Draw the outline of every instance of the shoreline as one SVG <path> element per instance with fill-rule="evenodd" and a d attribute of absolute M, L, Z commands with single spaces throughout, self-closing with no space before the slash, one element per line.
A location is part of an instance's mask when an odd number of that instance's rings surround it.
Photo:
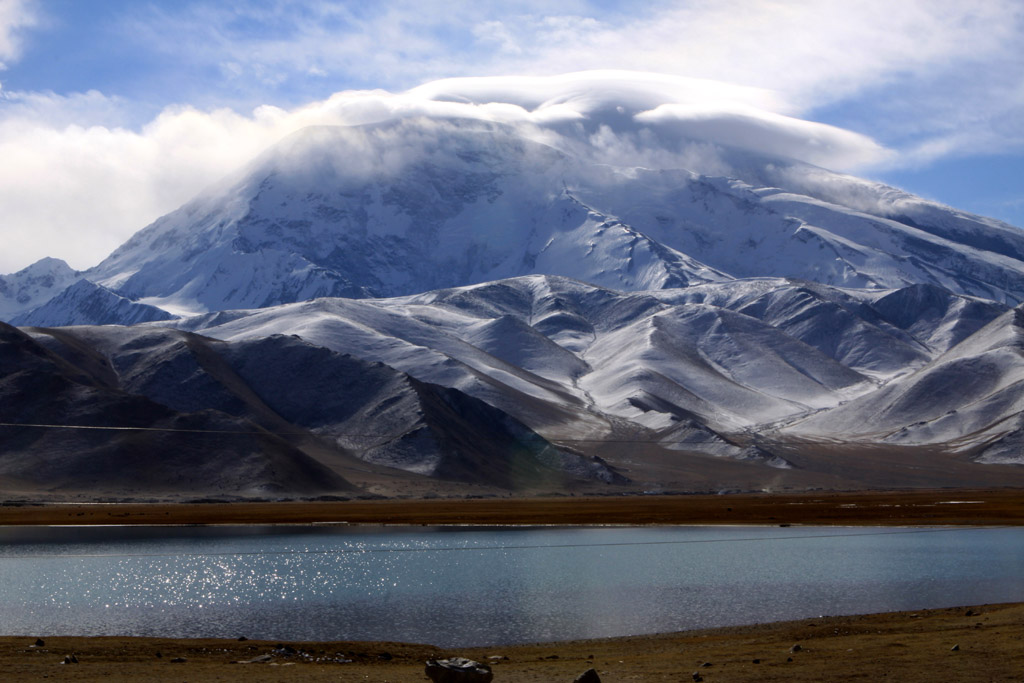
<path fill-rule="evenodd" d="M 84 681 L 245 681 L 424 681 L 425 660 L 463 655 L 492 666 L 497 683 L 570 682 L 591 667 L 604 683 L 633 680 L 677 682 L 697 673 L 702 681 L 771 682 L 851 681 L 883 677 L 910 683 L 956 680 L 1020 681 L 1024 673 L 1024 602 L 848 616 L 825 616 L 802 620 L 603 639 L 447 649 L 424 644 L 384 642 L 308 642 L 225 639 L 112 636 L 82 637 L 43 633 L 0 636 L 0 667 L 7 681 L 28 681 L 48 677 Z M 1007 488 L 753 494 L 317 501 L 109 503 L 8 502 L 0 505 L 0 526 L 153 525 L 332 524 L 428 526 L 439 525 L 581 525 L 960 526 L 1024 526 L 1024 490 Z"/>
<path fill-rule="evenodd" d="M 157 525 L 347 524 L 356 525 L 455 526 L 698 525 L 940 526 L 951 525 L 990 526 L 1024 525 L 1024 490 L 1016 488 L 998 489 L 953 489 L 886 491 L 659 495 L 571 496 L 525 498 L 407 499 L 312 501 L 167 502 L 7 502 L 0 506 L 0 526 Z"/>
<path fill-rule="evenodd" d="M 315 642 L 127 637 L 82 637 L 46 635 L 0 636 L 0 667 L 8 681 L 28 681 L 51 675 L 70 680 L 243 681 L 250 683 L 288 679 L 318 681 L 424 681 L 423 666 L 427 659 L 464 656 L 492 665 L 495 681 L 512 683 L 531 681 L 569 681 L 593 667 L 605 683 L 628 680 L 679 681 L 697 671 L 704 681 L 835 681 L 883 678 L 908 682 L 962 680 L 1019 680 L 1024 668 L 1024 603 L 1000 604 L 846 616 L 827 616 L 791 621 L 638 636 L 487 647 L 444 649 L 428 645 L 386 642 Z M 72 654 L 77 661 L 63 664 Z"/>

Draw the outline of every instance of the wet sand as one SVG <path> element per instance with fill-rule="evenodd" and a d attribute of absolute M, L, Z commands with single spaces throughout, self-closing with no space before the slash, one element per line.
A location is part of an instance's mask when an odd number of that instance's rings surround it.
<path fill-rule="evenodd" d="M 691 681 L 695 671 L 707 682 L 784 681 L 1021 681 L 1024 677 L 1024 603 L 846 617 L 824 617 L 790 622 L 636 637 L 447 651 L 428 646 L 389 643 L 287 642 L 129 638 L 74 638 L 43 635 L 43 646 L 35 646 L 37 635 L 0 638 L 0 667 L 5 681 L 37 681 L 43 678 L 84 681 L 304 681 L 425 681 L 424 661 L 442 656 L 465 656 L 491 663 L 495 682 L 569 682 L 590 667 L 596 669 L 602 681 Z M 62 664 L 68 655 L 74 655 L 77 663 Z"/>
<path fill-rule="evenodd" d="M 460 524 L 516 525 L 573 524 L 672 524 L 949 525 L 1024 525 L 1024 489 L 1001 489 L 948 489 L 932 490 L 694 495 L 641 495 L 615 496 L 455 499 L 401 499 L 298 502 L 55 504 L 7 504 L 0 506 L 0 525 L 151 524 L 302 524 L 331 523 L 425 525 Z"/>

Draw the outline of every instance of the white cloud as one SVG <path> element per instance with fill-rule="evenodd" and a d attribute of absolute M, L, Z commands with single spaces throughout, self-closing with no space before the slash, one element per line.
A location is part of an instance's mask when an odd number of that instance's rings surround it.
<path fill-rule="evenodd" d="M 529 110 L 540 110 L 557 105 L 567 104 L 575 110 L 591 113 L 610 106 L 629 106 L 633 113 L 650 110 L 662 104 L 748 105 L 765 109 L 784 109 L 789 107 L 777 93 L 766 89 L 696 78 L 638 71 L 596 70 L 544 77 L 518 76 L 450 78 L 427 83 L 410 90 L 411 95 L 437 101 L 500 102 L 515 104 Z"/>
<path fill-rule="evenodd" d="M 0 69 L 5 69 L 5 62 L 16 60 L 20 55 L 22 47 L 18 34 L 20 29 L 32 26 L 36 23 L 35 4 L 34 0 L 0 0 Z"/>
<path fill-rule="evenodd" d="M 973 139 L 1005 140 L 1017 149 L 1024 146 L 1016 132 L 1008 140 L 1001 130 L 1024 118 L 1024 106 L 1006 104 L 1024 83 L 1024 5 L 1018 0 L 770 0 L 690 0 L 638 3 L 610 0 L 566 0 L 555 5 L 537 0 L 393 0 L 362 4 L 352 0 L 237 0 L 231 3 L 195 2 L 139 5 L 123 18 L 123 31 L 140 51 L 161 53 L 189 76 L 166 88 L 195 103 L 300 103 L 325 96 L 332 83 L 397 90 L 442 77 L 508 74 L 553 75 L 572 71 L 614 69 L 648 71 L 741 84 L 781 94 L 789 108 L 772 107 L 773 111 L 819 118 L 814 112 L 838 103 L 865 112 L 845 124 L 901 148 L 916 148 L 930 138 L 944 138 L 950 122 L 962 122 L 976 133 Z M 989 125 L 992 119 L 1006 120 L 1008 125 Z M 202 83 L 213 70 L 220 77 Z M 928 149 L 942 148 L 938 139 Z"/>
<path fill-rule="evenodd" d="M 504 22 L 491 20 L 497 16 L 515 25 L 518 16 L 540 16 L 547 4 L 537 1 L 508 3 L 497 0 L 389 0 L 372 3 L 336 1 L 240 0 L 230 3 L 196 3 L 165 6 L 162 10 L 147 6 L 123 19 L 123 32 L 142 50 L 159 52 L 185 65 L 220 65 L 226 84 L 243 91 L 249 89 L 257 98 L 271 88 L 290 92 L 293 82 L 309 75 L 365 86 L 399 89 L 441 76 L 490 73 L 489 66 L 502 70 L 494 57 L 501 51 L 496 45 L 515 50 L 511 43 L 503 43 Z M 587 7 L 583 0 L 566 0 L 558 4 L 561 12 Z"/>
<path fill-rule="evenodd" d="M 621 16 L 605 21 L 583 17 L 535 15 L 488 22 L 490 34 L 501 35 L 502 45 L 515 44 L 515 57 L 507 51 L 477 66 L 489 73 L 500 73 L 504 63 L 516 71 L 545 72 L 601 68 L 652 70 L 763 87 L 782 92 L 803 106 L 815 106 L 842 98 L 865 87 L 912 74 L 919 76 L 942 71 L 959 60 L 984 60 L 1019 51 L 1021 5 L 1015 0 L 985 0 L 969 3 L 952 0 L 796 0 L 754 3 L 743 0 L 663 4 L 623 22 Z"/>
<path fill-rule="evenodd" d="M 393 88 L 440 77 L 521 73 L 552 75 L 572 71 L 602 69 L 652 71 L 745 84 L 783 92 L 802 107 L 819 106 L 881 83 L 945 72 L 962 61 L 984 63 L 1020 52 L 1022 6 L 1018 0 L 781 0 L 757 3 L 748 0 L 630 3 L 617 13 L 582 0 L 557 4 L 487 0 L 394 0 L 366 5 L 343 2 L 278 2 L 191 5 L 180 13 L 143 15 L 131 25 L 141 44 L 190 60 L 212 64 L 231 63 L 242 71 L 236 74 L 258 80 L 282 79 L 314 69 Z M 255 23 L 275 29 L 245 33 L 237 28 Z M 995 78 L 997 74 L 973 73 L 973 77 Z"/>
<path fill-rule="evenodd" d="M 814 112 L 838 105 L 860 112 L 845 123 L 910 152 L 904 163 L 926 162 L 928 149 L 968 154 L 975 143 L 998 149 L 1024 149 L 1024 107 L 1018 94 L 1024 87 L 1024 5 L 1018 0 L 772 0 L 765 2 L 734 0 L 628 3 L 570 0 L 554 6 L 534 0 L 389 0 L 371 4 L 329 0 L 298 3 L 285 0 L 191 4 L 137 12 L 125 23 L 140 49 L 160 51 L 182 64 L 215 65 L 223 80 L 209 87 L 229 91 L 235 102 L 304 101 L 320 97 L 333 78 L 361 86 L 401 89 L 429 80 L 453 76 L 512 74 L 549 75 L 595 69 L 650 71 L 745 85 L 776 93 L 786 104 L 767 107 L 773 111 L 819 118 Z M 181 86 L 194 97 L 193 83 Z"/>
<path fill-rule="evenodd" d="M 24 105 L 20 116 L 5 118 L 0 127 L 0 211 L 5 248 L 0 258 L 0 272 L 12 272 L 44 256 L 57 256 L 80 268 L 92 266 L 139 228 L 192 197 L 199 189 L 227 173 L 277 139 L 285 131 L 276 124 L 280 114 L 268 109 L 246 117 L 227 110 L 204 112 L 186 108 L 170 108 L 138 132 L 116 127 L 50 124 L 46 118 L 35 118 Z M 48 118 L 75 118 L 74 107 L 83 103 L 79 99 L 36 96 L 32 98 L 43 112 L 68 107 L 62 116 Z M 98 94 L 87 97 L 86 107 L 95 106 Z"/>
<path fill-rule="evenodd" d="M 126 125 L 127 119 L 126 115 L 131 105 L 121 98 L 107 96 L 95 90 L 61 97 L 51 92 L 29 92 L 7 91 L 0 93 L 0 127 L 6 127 L 10 136 L 10 129 L 23 125 L 31 127 L 65 128 L 70 126 L 87 127 L 95 126 L 114 127 Z"/>
<path fill-rule="evenodd" d="M 4 216 L 5 251 L 0 258 L 0 272 L 13 271 L 42 256 L 59 256 L 81 269 L 95 264 L 136 230 L 188 200 L 202 188 L 234 170 L 289 133 L 312 124 L 354 125 L 400 118 L 425 117 L 436 119 L 470 118 L 516 125 L 538 139 L 602 161 L 650 166 L 708 166 L 696 170 L 721 171 L 720 160 L 712 153 L 716 145 L 726 144 L 768 153 L 782 153 L 816 163 L 842 168 L 879 159 L 886 151 L 865 136 L 781 115 L 761 107 L 781 104 L 771 92 L 709 81 L 631 72 L 591 72 L 554 77 L 475 78 L 443 80 L 397 94 L 380 91 L 347 91 L 293 110 L 264 106 L 245 116 L 226 109 L 203 111 L 188 107 L 170 107 L 139 131 L 101 123 L 115 118 L 118 102 L 95 92 L 68 98 L 42 94 L 10 95 L 0 126 L 0 208 Z M 95 125 L 74 125 L 74 120 L 93 120 Z"/>
<path fill-rule="evenodd" d="M 745 107 L 724 109 L 699 105 L 662 105 L 655 110 L 637 117 L 639 121 L 669 125 L 681 136 L 735 147 L 777 157 L 788 157 L 837 170 L 855 169 L 877 164 L 892 157 L 892 153 L 868 137 L 821 123 L 811 122 Z"/>
<path fill-rule="evenodd" d="M 596 155 L 606 151 L 608 162 L 652 166 L 681 165 L 679 154 L 684 148 L 692 151 L 694 141 L 744 149 L 770 155 L 790 157 L 836 169 L 851 169 L 884 161 L 890 153 L 868 137 L 826 125 L 805 121 L 778 113 L 791 107 L 776 94 L 768 90 L 707 80 L 638 72 L 616 71 L 591 71 L 548 77 L 507 77 L 447 79 L 426 84 L 409 91 L 408 97 L 459 104 L 479 109 L 478 116 L 509 122 L 524 120 L 561 136 L 553 145 L 571 145 L 576 153 Z"/>
<path fill-rule="evenodd" d="M 901 165 L 918 167 L 927 165 L 942 158 L 978 155 L 994 155 L 1024 152 L 1024 49 L 1018 59 L 992 67 L 995 76 L 989 77 L 989 82 L 979 83 L 964 79 L 964 85 L 943 101 L 936 101 L 933 106 L 911 107 L 917 88 L 908 87 L 909 101 L 899 104 L 899 118 L 910 121 L 908 135 L 909 140 L 900 159 Z"/>

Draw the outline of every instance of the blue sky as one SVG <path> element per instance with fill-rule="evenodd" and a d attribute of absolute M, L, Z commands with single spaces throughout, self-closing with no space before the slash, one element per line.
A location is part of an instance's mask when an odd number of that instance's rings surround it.
<path fill-rule="evenodd" d="M 12 272 L 47 254 L 64 258 L 79 269 L 93 265 L 132 233 L 237 166 L 301 122 L 310 121 L 343 91 L 379 89 L 396 94 L 437 79 L 464 76 L 551 75 L 594 69 L 623 69 L 705 79 L 759 90 L 759 106 L 770 112 L 833 125 L 860 134 L 885 151 L 837 169 L 880 180 L 962 209 L 1024 225 L 1024 2 L 1017 0 L 774 0 L 697 0 L 676 2 L 399 0 L 378 2 L 257 0 L 0 0 L 0 230 L 5 242 L 0 272 Z"/>

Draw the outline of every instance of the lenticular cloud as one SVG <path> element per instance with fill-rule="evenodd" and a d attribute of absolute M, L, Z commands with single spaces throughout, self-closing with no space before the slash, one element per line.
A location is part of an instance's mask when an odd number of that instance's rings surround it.
<path fill-rule="evenodd" d="M 414 116 L 443 119 L 478 119 L 530 128 L 539 140 L 608 163 L 656 167 L 689 167 L 700 163 L 694 155 L 695 146 L 708 144 L 789 158 L 837 170 L 849 170 L 882 162 L 890 153 L 868 137 L 831 126 L 787 116 L 789 107 L 770 91 L 713 81 L 657 74 L 619 71 L 592 71 L 548 77 L 484 77 L 447 79 L 428 83 L 403 93 L 351 92 L 337 94 L 322 104 L 322 113 L 342 124 L 361 124 Z M 710 164 L 711 154 L 699 155 Z M 708 172 L 708 168 L 689 168 L 698 172 Z"/>

